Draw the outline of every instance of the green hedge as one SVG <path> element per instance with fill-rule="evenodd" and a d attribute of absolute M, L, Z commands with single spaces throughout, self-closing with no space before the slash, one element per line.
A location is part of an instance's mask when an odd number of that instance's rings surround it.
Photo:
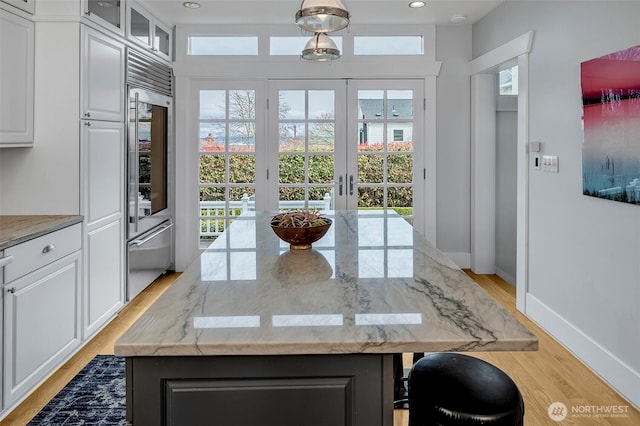
<path fill-rule="evenodd" d="M 327 185 L 322 188 L 310 188 L 310 199 L 322 199 L 334 179 L 333 155 L 323 155 L 324 149 L 311 149 L 310 154 L 306 156 L 295 150 L 279 155 L 279 183 L 304 183 L 305 161 L 308 161 L 308 176 L 310 184 Z M 359 146 L 358 165 L 359 207 L 382 207 L 384 198 L 383 188 L 365 185 L 369 183 L 383 183 L 384 156 L 380 145 Z M 411 150 L 411 143 L 389 143 L 388 148 L 394 152 L 387 154 L 387 182 L 397 184 L 411 184 L 413 169 L 411 153 L 401 153 Z M 255 184 L 255 156 L 251 153 L 247 154 L 239 152 L 229 154 L 229 182 L 235 184 Z M 217 149 L 212 149 L 213 153 L 200 156 L 200 184 L 224 184 L 226 179 L 225 155 L 216 153 Z M 408 186 L 388 187 L 387 204 L 391 207 L 411 207 L 413 203 L 412 188 Z M 224 201 L 224 190 L 221 188 L 201 188 L 201 201 Z M 299 188 L 283 187 L 280 192 L 280 200 L 298 200 L 303 198 L 303 191 Z M 240 200 L 243 194 L 253 195 L 253 189 L 249 186 L 231 188 L 231 199 Z"/>

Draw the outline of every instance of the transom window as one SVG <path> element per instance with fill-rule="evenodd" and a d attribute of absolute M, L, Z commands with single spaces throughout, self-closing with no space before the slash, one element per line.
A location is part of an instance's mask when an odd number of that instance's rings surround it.
<path fill-rule="evenodd" d="M 331 38 L 343 55 L 370 55 L 377 56 L 414 55 L 424 55 L 424 37 L 420 35 L 353 35 L 349 34 L 341 35 L 330 34 Z M 257 56 L 266 54 L 260 51 L 260 36 L 247 34 L 229 35 L 212 35 L 192 34 L 187 36 L 187 56 Z M 268 51 L 267 56 L 299 56 L 305 45 L 313 35 L 268 35 Z M 351 51 L 347 52 L 343 50 L 343 45 L 347 46 L 344 39 L 349 39 Z"/>

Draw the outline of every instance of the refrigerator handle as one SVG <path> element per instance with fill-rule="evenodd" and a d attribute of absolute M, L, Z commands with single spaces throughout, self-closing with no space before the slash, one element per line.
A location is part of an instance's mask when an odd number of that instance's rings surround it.
<path fill-rule="evenodd" d="M 148 236 L 143 239 L 139 240 L 138 239 L 131 241 L 130 245 L 135 246 L 137 247 L 142 245 L 154 238 L 168 229 L 169 229 L 175 225 L 171 223 L 169 224 L 162 227 L 162 228 Z"/>
<path fill-rule="evenodd" d="M 140 162 L 139 155 L 139 93 L 134 93 L 134 106 L 135 104 L 134 113 L 135 118 L 134 129 L 134 142 L 135 146 L 134 153 L 135 167 L 133 168 L 134 172 L 134 183 L 135 181 L 133 192 L 134 200 L 134 228 L 135 232 L 138 232 L 139 224 L 139 183 L 140 175 L 139 166 Z"/>

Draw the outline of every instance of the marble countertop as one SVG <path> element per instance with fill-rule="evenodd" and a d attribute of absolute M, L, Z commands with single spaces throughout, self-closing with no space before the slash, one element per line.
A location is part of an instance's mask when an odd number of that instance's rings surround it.
<path fill-rule="evenodd" d="M 82 222 L 83 217 L 76 215 L 0 215 L 0 250 L 10 247 L 60 229 Z"/>
<path fill-rule="evenodd" d="M 334 223 L 327 234 L 309 250 L 292 250 L 275 236 L 268 223 L 274 212 L 258 212 L 236 218 L 232 224 L 131 327 L 115 344 L 115 355 L 128 356 L 329 354 L 334 353 L 380 353 L 454 351 L 537 350 L 538 339 L 524 327 L 450 260 L 421 236 L 404 219 L 392 212 L 328 212 Z"/>

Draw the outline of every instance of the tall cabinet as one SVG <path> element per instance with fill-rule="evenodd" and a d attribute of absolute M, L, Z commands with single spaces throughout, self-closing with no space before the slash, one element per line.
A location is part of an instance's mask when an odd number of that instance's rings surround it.
<path fill-rule="evenodd" d="M 124 305 L 125 259 L 124 222 L 125 130 L 124 126 L 125 50 L 122 43 L 86 26 L 82 26 L 81 87 L 81 188 L 82 210 L 85 217 L 85 248 L 84 335 L 90 336 L 102 327 Z"/>

